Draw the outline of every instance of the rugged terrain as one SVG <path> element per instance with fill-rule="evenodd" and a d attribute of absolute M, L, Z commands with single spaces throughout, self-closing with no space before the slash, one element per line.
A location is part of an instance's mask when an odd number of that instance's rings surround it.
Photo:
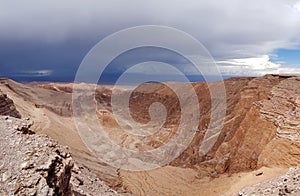
<path fill-rule="evenodd" d="M 0 132 L 1 136 L 0 141 L 1 152 L 0 157 L 0 195 L 94 195 L 95 193 L 103 195 L 118 195 L 115 191 L 106 186 L 96 175 L 92 173 L 84 166 L 74 162 L 69 152 L 68 148 L 60 145 L 56 142 L 45 135 L 36 134 L 30 130 L 32 123 L 28 118 L 22 120 L 7 116 L 0 116 Z"/>
<path fill-rule="evenodd" d="M 168 165 L 151 171 L 135 172 L 120 170 L 102 162 L 85 146 L 78 134 L 72 116 L 72 90 L 74 85 L 83 91 L 91 84 L 74 84 L 38 83 L 23 85 L 7 79 L 0 80 L 0 91 L 13 100 L 17 113 L 13 106 L 5 107 L 3 114 L 10 113 L 16 117 L 30 118 L 33 122 L 32 131 L 45 134 L 62 144 L 70 147 L 70 151 L 76 162 L 83 165 L 117 191 L 122 192 L 126 191 L 138 195 L 150 194 L 155 195 L 199 195 L 203 194 L 230 195 L 238 192 L 242 188 L 283 174 L 291 167 L 297 166 L 300 162 L 300 137 L 299 133 L 300 123 L 300 97 L 299 93 L 300 77 L 289 75 L 267 75 L 262 77 L 252 78 L 232 78 L 224 81 L 226 92 L 226 114 L 223 126 L 212 149 L 206 154 L 200 156 L 198 152 L 208 127 L 211 113 L 218 111 L 220 107 L 210 107 L 212 102 L 207 84 L 202 82 L 192 84 L 197 94 L 200 107 L 200 122 L 193 140 L 185 151 Z M 118 124 L 113 114 L 111 104 L 111 96 L 112 88 L 108 86 L 95 86 L 95 100 L 99 122 L 103 125 L 109 137 L 123 147 L 141 150 L 159 148 L 169 141 L 175 134 L 180 120 L 180 107 L 176 94 L 165 85 L 152 83 L 140 86 L 132 93 L 129 104 L 131 115 L 136 122 L 145 123 L 149 121 L 150 115 L 148 110 L 151 103 L 160 102 L 165 105 L 167 113 L 166 121 L 162 126 L 168 131 L 164 134 L 158 134 L 141 139 L 124 133 Z M 211 88 L 217 91 L 222 82 L 210 83 Z M 184 107 L 191 111 L 196 110 L 193 105 L 185 103 Z M 121 97 L 128 89 L 124 88 L 118 92 Z M 221 103 L 222 97 L 214 97 L 216 103 Z"/>
<path fill-rule="evenodd" d="M 236 195 L 241 195 L 239 196 L 248 195 L 295 195 L 295 196 L 300 194 L 300 172 L 299 167 L 295 167 L 297 168 L 290 168 L 289 172 L 282 176 L 274 178 L 270 180 L 247 187 L 246 187 L 239 191 Z"/>

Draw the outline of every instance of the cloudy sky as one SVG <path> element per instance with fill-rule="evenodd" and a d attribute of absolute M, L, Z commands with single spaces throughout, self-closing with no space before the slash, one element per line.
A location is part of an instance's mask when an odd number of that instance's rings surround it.
<path fill-rule="evenodd" d="M 31 80 L 52 80 L 63 81 L 72 80 L 82 60 L 91 48 L 105 37 L 119 30 L 139 25 L 164 25 L 182 30 L 194 37 L 206 47 L 216 61 L 222 74 L 233 76 L 250 76 L 271 73 L 300 73 L 300 0 L 294 0 L 226 0 L 222 1 L 212 0 L 166 0 L 162 1 L 154 0 L 149 1 L 143 0 L 80 0 L 48 0 L 44 1 L 30 0 L 25 1 L 9 0 L 0 0 L 0 77 L 25 78 L 31 78 Z M 136 56 L 149 56 L 149 52 L 140 52 L 122 59 L 132 62 Z M 157 59 L 166 58 L 171 62 L 176 61 L 177 56 L 161 54 Z M 181 59 L 173 63 L 181 63 Z"/>

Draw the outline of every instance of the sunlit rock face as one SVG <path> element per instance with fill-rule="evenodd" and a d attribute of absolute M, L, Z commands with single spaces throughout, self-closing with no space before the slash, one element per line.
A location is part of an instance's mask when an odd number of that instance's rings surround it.
<path fill-rule="evenodd" d="M 128 103 L 129 114 L 134 122 L 141 124 L 150 134 L 142 137 L 130 134 L 136 126 L 129 123 L 125 126 L 120 126 L 120 122 L 124 124 L 128 122 L 125 113 L 119 113 L 120 120 L 115 116 L 112 103 L 113 88 L 109 86 L 100 86 L 88 84 L 61 84 L 53 83 L 41 84 L 37 83 L 24 85 L 8 80 L 0 85 L 2 92 L 12 99 L 16 108 L 23 117 L 30 116 L 33 121 L 32 130 L 46 134 L 60 143 L 69 146 L 74 158 L 78 163 L 83 164 L 110 186 L 119 191 L 127 191 L 139 194 L 140 189 L 146 190 L 147 185 L 139 185 L 131 179 L 138 179 L 138 173 L 128 174 L 104 162 L 86 147 L 79 136 L 72 115 L 73 110 L 72 99 L 72 93 L 75 85 L 84 94 L 88 88 L 94 89 L 93 96 L 93 104 L 87 105 L 95 112 L 90 114 L 79 113 L 83 119 L 92 115 L 96 117 L 95 126 L 100 124 L 110 140 L 123 148 L 143 152 L 161 148 L 176 135 L 181 119 L 182 107 L 184 106 L 188 114 L 199 113 L 199 123 L 191 142 L 187 145 L 185 150 L 169 163 L 167 168 L 161 167 L 158 173 L 167 173 L 178 176 L 175 171 L 191 171 L 195 172 L 198 180 L 207 177 L 217 178 L 225 174 L 230 176 L 242 172 L 249 172 L 264 167 L 274 167 L 287 168 L 298 165 L 300 161 L 299 155 L 300 151 L 299 126 L 300 111 L 299 107 L 300 99 L 300 77 L 295 75 L 267 75 L 262 77 L 250 78 L 233 78 L 208 84 L 203 82 L 191 83 L 198 97 L 199 108 L 188 102 L 180 103 L 177 94 L 166 85 L 155 83 L 144 84 L 133 90 Z M 211 121 L 211 113 L 221 113 L 219 107 L 212 106 L 212 102 L 221 103 L 222 96 L 211 98 L 211 90 L 216 92 L 223 83 L 226 90 L 226 110 L 223 124 L 220 128 L 220 132 L 214 145 L 204 155 L 199 152 Z M 147 123 L 158 117 L 151 105 L 159 102 L 164 109 L 159 111 L 165 115 L 159 132 L 151 132 L 150 127 Z M 129 89 L 124 87 L 118 90 L 115 96 L 120 97 L 128 93 Z M 187 98 L 191 96 L 190 92 L 185 92 L 183 97 Z M 180 84 L 175 85 L 177 92 L 181 92 Z M 84 96 L 80 96 L 81 101 L 84 102 Z M 170 151 L 170 155 L 177 152 Z"/>

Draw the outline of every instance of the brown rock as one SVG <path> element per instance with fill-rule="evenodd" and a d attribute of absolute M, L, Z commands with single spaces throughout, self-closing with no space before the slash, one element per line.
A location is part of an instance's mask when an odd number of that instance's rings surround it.
<path fill-rule="evenodd" d="M 7 95 L 2 93 L 0 89 L 0 115 L 10 116 L 18 118 L 21 118 L 21 116 L 20 114 L 16 109 L 13 102 Z"/>
<path fill-rule="evenodd" d="M 94 175 L 88 172 L 72 172 L 74 162 L 67 149 L 56 142 L 42 135 L 32 134 L 28 127 L 28 120 L 21 120 L 14 118 L 0 117 L 0 147 L 1 151 L 0 156 L 1 163 L 0 178 L 0 194 L 5 195 L 79 195 L 75 193 L 78 189 L 73 187 L 74 181 L 70 179 L 85 179 L 80 184 L 80 194 L 85 195 L 92 195 L 96 193 L 103 195 L 116 195 L 116 192 L 110 189 L 99 179 Z M 12 125 L 17 125 L 19 131 L 14 130 Z M 94 189 L 94 193 L 90 191 Z M 82 186 L 84 181 L 85 185 Z M 90 183 L 95 181 L 95 183 Z"/>
<path fill-rule="evenodd" d="M 215 169 L 218 174 L 223 174 L 221 173 L 227 172 L 225 171 L 229 168 L 230 160 L 230 155 L 229 153 L 225 155 L 221 161 L 219 161 L 215 168 Z"/>

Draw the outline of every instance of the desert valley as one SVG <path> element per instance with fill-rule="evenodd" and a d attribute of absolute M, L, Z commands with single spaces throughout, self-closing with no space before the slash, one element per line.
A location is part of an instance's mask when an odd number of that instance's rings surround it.
<path fill-rule="evenodd" d="M 72 106 L 72 92 L 75 85 L 77 89 L 85 89 L 93 84 L 51 83 L 18 83 L 8 79 L 0 79 L 0 105 L 1 123 L 0 127 L 2 144 L 0 179 L 0 194 L 37 195 L 49 193 L 61 195 L 118 195 L 259 195 L 281 195 L 292 194 L 296 195 L 300 193 L 300 171 L 297 167 L 300 163 L 300 76 L 294 75 L 270 75 L 259 77 L 246 77 L 232 78 L 209 84 L 212 88 L 218 90 L 219 83 L 224 82 L 226 93 L 226 113 L 223 125 L 215 143 L 207 154 L 200 156 L 199 151 L 209 124 L 210 116 L 219 107 L 211 107 L 211 98 L 207 82 L 196 82 L 192 84 L 198 96 L 200 120 L 198 127 L 191 143 L 180 155 L 169 164 L 149 171 L 127 171 L 102 162 L 89 150 L 80 137 L 73 119 Z M 114 117 L 111 105 L 111 86 L 93 85 L 95 89 L 94 98 L 97 118 L 111 140 L 123 147 L 135 150 L 144 150 L 158 148 L 168 142 L 175 135 L 180 119 L 180 107 L 175 93 L 162 83 L 149 83 L 139 86 L 131 95 L 129 105 L 131 115 L 134 120 L 141 123 L 146 123 L 150 120 L 149 107 L 153 102 L 160 102 L 166 107 L 167 116 L 163 126 L 168 131 L 162 135 L 158 133 L 143 139 L 128 134 L 122 131 Z M 38 168 L 48 160 L 52 163 L 43 170 Z M 195 108 L 187 102 L 185 106 L 192 112 Z M 124 88 L 118 92 L 120 96 L 129 89 Z M 6 165 L 15 160 L 14 166 Z M 10 157 L 10 153 L 19 155 Z M 177 83 L 178 88 L 183 84 Z M 49 142 L 46 146 L 40 145 Z M 36 151 L 32 149 L 41 149 Z"/>

